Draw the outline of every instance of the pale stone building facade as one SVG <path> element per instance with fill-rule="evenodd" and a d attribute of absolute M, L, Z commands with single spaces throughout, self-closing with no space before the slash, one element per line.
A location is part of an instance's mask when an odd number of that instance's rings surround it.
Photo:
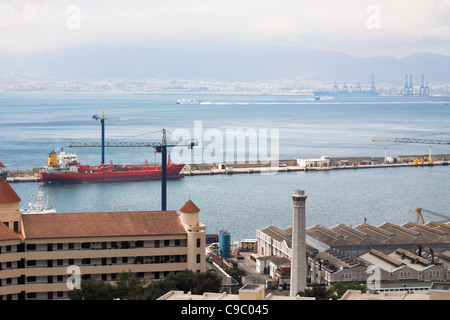
<path fill-rule="evenodd" d="M 170 272 L 177 272 L 187 269 L 197 272 L 206 272 L 205 253 L 205 225 L 199 222 L 199 208 L 190 200 L 178 211 L 104 212 L 82 213 L 22 214 L 19 208 L 20 198 L 4 179 L 0 184 L 0 252 L 0 300 L 43 299 L 67 299 L 67 294 L 78 278 L 83 279 L 114 281 L 118 273 L 130 271 L 145 279 L 152 280 L 162 279 Z"/>

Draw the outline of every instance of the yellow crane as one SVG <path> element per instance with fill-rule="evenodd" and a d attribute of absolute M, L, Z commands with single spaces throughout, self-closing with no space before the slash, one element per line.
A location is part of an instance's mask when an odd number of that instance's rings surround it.
<path fill-rule="evenodd" d="M 421 220 L 422 224 L 425 224 L 425 222 L 424 218 L 422 214 L 423 213 L 431 214 L 431 215 L 439 217 L 445 219 L 441 221 L 437 221 L 437 223 L 445 223 L 450 221 L 450 217 L 439 213 L 434 212 L 430 210 L 425 209 L 420 207 L 419 206 L 416 210 L 417 214 L 417 223 L 415 224 L 420 224 L 419 218 Z"/>
<path fill-rule="evenodd" d="M 372 139 L 372 142 L 384 142 L 405 143 L 412 143 L 429 144 L 430 146 L 429 158 L 428 161 L 429 161 L 432 165 L 433 161 L 431 154 L 432 144 L 439 144 L 450 145 L 450 140 L 425 139 L 400 138 L 384 138 L 376 137 Z M 425 158 L 420 160 L 416 159 L 414 162 L 415 164 L 419 163 L 419 162 L 423 164 L 427 159 Z"/>

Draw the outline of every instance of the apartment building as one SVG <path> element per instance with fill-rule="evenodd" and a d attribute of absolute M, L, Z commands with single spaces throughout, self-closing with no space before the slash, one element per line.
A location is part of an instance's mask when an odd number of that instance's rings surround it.
<path fill-rule="evenodd" d="M 5 180 L 0 183 L 0 250 L 0 300 L 47 299 L 67 299 L 67 294 L 79 280 L 84 279 L 114 281 L 118 273 L 131 271 L 148 280 L 163 279 L 168 273 L 182 271 L 188 269 L 198 273 L 206 271 L 205 254 L 205 225 L 199 222 L 199 209 L 190 199 L 178 211 L 150 211 L 26 214 L 22 214 L 19 208 L 20 198 Z"/>

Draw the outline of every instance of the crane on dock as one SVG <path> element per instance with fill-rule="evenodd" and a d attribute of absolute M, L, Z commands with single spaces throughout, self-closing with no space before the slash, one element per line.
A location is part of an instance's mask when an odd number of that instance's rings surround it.
<path fill-rule="evenodd" d="M 427 139 L 419 138 L 421 139 L 407 138 L 384 138 L 376 137 L 372 139 L 372 142 L 384 142 L 405 143 L 412 143 L 425 144 L 429 144 L 429 159 L 430 163 L 433 163 L 431 152 L 432 148 L 432 144 L 435 144 L 450 145 L 450 140 L 431 139 Z M 385 160 L 386 158 L 386 146 L 385 148 Z"/>
<path fill-rule="evenodd" d="M 97 121 L 100 121 L 101 125 L 101 144 L 102 142 L 101 149 L 102 147 L 101 152 L 102 157 L 101 164 L 105 164 L 105 154 L 104 150 L 105 144 L 105 120 L 128 120 L 128 118 L 126 117 L 113 117 L 105 118 L 104 114 L 104 110 L 102 110 L 100 115 L 96 114 L 92 118 Z"/>
<path fill-rule="evenodd" d="M 167 148 L 175 147 L 176 146 L 180 147 L 184 146 L 191 149 L 199 143 L 193 140 L 188 142 L 186 141 L 175 144 L 167 144 L 166 130 L 162 129 L 162 142 L 125 142 L 121 141 L 117 142 L 105 142 L 104 135 L 105 120 L 115 119 L 126 120 L 128 118 L 105 118 L 102 110 L 101 116 L 95 115 L 92 117 L 96 120 L 100 120 L 102 127 L 102 133 L 101 142 L 73 142 L 69 144 L 69 148 L 76 147 L 100 147 L 102 150 L 102 163 L 104 163 L 104 147 L 151 147 L 155 149 L 155 153 L 162 153 L 161 168 L 162 173 L 161 178 L 161 211 L 166 211 L 167 195 Z"/>
<path fill-rule="evenodd" d="M 426 139 L 422 139 L 402 138 L 380 138 L 376 137 L 372 139 L 372 142 L 384 142 L 405 143 L 410 143 L 431 144 L 439 144 L 450 145 L 450 140 L 446 140 Z"/>
<path fill-rule="evenodd" d="M 437 217 L 443 218 L 445 220 L 437 221 L 437 223 L 445 223 L 450 221 L 450 216 L 448 216 L 438 213 L 419 207 L 416 209 L 417 215 L 417 224 L 419 224 L 421 219 L 422 224 L 425 224 L 425 221 L 423 216 L 422 213 L 426 213 Z"/>

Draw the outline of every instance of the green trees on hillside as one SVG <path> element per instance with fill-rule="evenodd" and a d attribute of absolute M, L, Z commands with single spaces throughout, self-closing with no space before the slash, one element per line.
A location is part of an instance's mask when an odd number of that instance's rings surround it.
<path fill-rule="evenodd" d="M 367 289 L 364 285 L 350 284 L 346 284 L 339 282 L 337 282 L 329 288 L 319 285 L 313 285 L 312 287 L 298 293 L 298 295 L 306 297 L 314 297 L 318 300 L 336 300 L 342 297 L 347 290 L 359 290 L 364 293 L 365 293 Z"/>

